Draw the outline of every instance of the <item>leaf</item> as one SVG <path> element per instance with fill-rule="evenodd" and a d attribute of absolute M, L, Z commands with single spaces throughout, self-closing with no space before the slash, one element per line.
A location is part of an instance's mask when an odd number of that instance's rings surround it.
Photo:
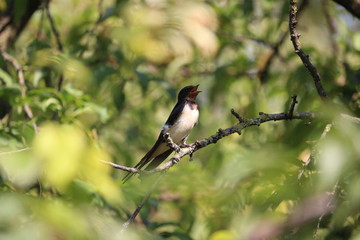
<path fill-rule="evenodd" d="M 78 129 L 70 125 L 58 125 L 51 123 L 51 124 L 44 125 L 36 138 L 34 144 L 34 151 L 44 162 L 44 173 L 43 178 L 53 186 L 61 190 L 66 189 L 67 185 L 74 179 L 79 169 L 82 155 L 86 148 L 86 144 L 83 133 Z"/>
<path fill-rule="evenodd" d="M 119 84 L 113 88 L 113 100 L 118 111 L 122 111 L 124 107 L 126 99 L 126 96 L 124 92 L 124 85 L 126 84 Z"/>
<path fill-rule="evenodd" d="M 81 178 L 93 185 L 98 192 L 111 202 L 118 202 L 122 199 L 117 187 L 112 180 L 110 176 L 110 166 L 102 163 L 101 160 L 109 161 L 107 154 L 88 142 L 83 131 L 79 128 L 72 125 L 60 125 L 51 123 L 42 126 L 33 144 L 34 151 L 37 157 L 43 160 L 43 174 L 42 178 L 52 186 L 64 193 L 75 179 Z"/>
<path fill-rule="evenodd" d="M 13 85 L 14 84 L 13 81 L 12 77 L 6 72 L 2 69 L 0 67 L 0 79 L 2 79 L 5 83 L 5 85 L 9 87 Z"/>
<path fill-rule="evenodd" d="M 58 99 L 54 98 L 50 98 L 46 99 L 47 100 L 41 102 L 40 105 L 41 109 L 45 112 L 47 109 L 51 107 L 52 111 L 58 111 L 62 109 L 62 107 Z"/>
<path fill-rule="evenodd" d="M 217 231 L 210 236 L 209 240 L 231 240 L 236 239 L 235 234 L 232 232 L 228 230 L 219 230 L 221 231 Z"/>
<path fill-rule="evenodd" d="M 21 189 L 25 189 L 35 184 L 38 180 L 38 176 L 41 170 L 40 166 L 40 162 L 34 157 L 30 151 L 17 152 L 6 154 L 6 152 L 10 152 L 12 150 L 0 151 L 6 155 L 1 156 L 0 161 L 0 171 L 1 177 L 10 183 L 14 186 Z"/>

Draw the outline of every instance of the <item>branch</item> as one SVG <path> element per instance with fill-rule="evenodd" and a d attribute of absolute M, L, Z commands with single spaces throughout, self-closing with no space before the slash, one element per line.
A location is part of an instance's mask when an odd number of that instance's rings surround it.
<path fill-rule="evenodd" d="M 317 152 L 317 147 L 318 143 L 314 145 L 309 156 L 307 160 L 303 164 L 303 166 L 301 170 L 298 175 L 298 180 L 300 180 L 304 173 L 307 167 L 314 158 L 314 156 Z M 320 137 L 317 142 L 323 140 L 330 131 L 333 126 L 332 122 L 330 125 L 330 123 L 326 125 L 325 128 L 322 133 Z"/>
<path fill-rule="evenodd" d="M 360 1 L 350 0 L 333 0 L 333 1 L 342 6 L 353 15 L 359 19 L 360 19 Z"/>
<path fill-rule="evenodd" d="M 332 191 L 328 193 L 328 201 L 324 207 L 323 205 L 323 208 L 327 208 L 329 211 L 324 211 L 318 219 L 317 230 L 315 231 L 318 231 L 320 228 L 321 222 L 324 216 L 328 214 L 331 211 L 330 210 L 334 209 L 336 202 L 336 196 L 338 195 L 339 189 L 339 187 L 338 180 L 333 187 Z M 316 232 L 314 235 L 315 238 L 316 236 Z"/>
<path fill-rule="evenodd" d="M 279 39 L 276 43 L 272 45 L 270 52 L 268 53 L 267 54 L 265 62 L 259 69 L 258 73 L 257 74 L 259 78 L 261 83 L 265 83 L 267 79 L 268 73 L 270 69 L 272 63 L 276 56 L 278 56 L 280 48 L 286 38 L 287 34 L 287 32 L 282 32 L 279 37 Z"/>
<path fill-rule="evenodd" d="M 9 46 L 13 47 L 16 41 L 27 25 L 36 11 L 38 10 L 43 0 L 32 0 L 30 1 L 24 1 L 20 2 L 14 1 L 1 1 L 1 3 L 4 2 L 4 4 L 0 4 L 1 5 L 0 16 L 0 48 L 6 50 Z M 21 9 L 21 11 L 18 10 Z"/>
<path fill-rule="evenodd" d="M 194 146 L 187 148 L 183 148 L 180 152 L 170 159 L 168 163 L 171 162 L 177 162 L 183 157 L 187 155 L 191 154 L 200 149 L 206 146 L 211 144 L 215 144 L 215 143 L 223 138 L 235 133 L 241 134 L 241 131 L 246 128 L 252 126 L 259 126 L 263 123 L 271 121 L 287 120 L 294 119 L 310 120 L 315 118 L 315 114 L 307 112 L 298 112 L 294 113 L 290 119 L 289 113 L 265 114 L 267 113 L 259 112 L 260 118 L 247 119 L 241 118 L 242 121 L 233 126 L 226 129 L 220 129 L 214 134 L 208 138 L 196 142 Z"/>
<path fill-rule="evenodd" d="M 111 166 L 116 169 L 118 169 L 129 172 L 134 173 L 138 173 L 140 174 L 146 172 L 144 173 L 148 172 L 137 168 L 128 167 L 121 165 L 116 164 L 108 161 L 103 160 L 99 160 L 102 162 Z"/>
<path fill-rule="evenodd" d="M 151 190 L 144 198 L 141 203 L 140 203 L 132 214 L 126 222 L 122 225 L 123 227 L 122 231 L 123 231 L 133 222 L 134 222 L 135 219 L 138 214 L 150 197 L 152 192 Z"/>
<path fill-rule="evenodd" d="M 91 29 L 88 32 L 88 37 L 86 42 L 83 48 L 80 52 L 79 54 L 79 58 L 81 58 L 86 50 L 87 50 L 88 45 L 90 44 L 90 41 L 92 37 L 93 36 L 96 29 L 101 21 L 102 21 L 103 17 L 103 0 L 99 0 L 98 3 L 98 7 L 97 5 L 98 11 L 99 13 L 98 18 Z"/>
<path fill-rule="evenodd" d="M 298 102 L 297 99 L 297 95 L 293 95 L 292 98 L 292 102 L 290 106 L 289 112 L 288 115 L 289 113 L 289 118 L 292 119 L 295 107 L 295 106 Z"/>
<path fill-rule="evenodd" d="M 296 20 L 298 10 L 296 2 L 296 0 L 290 0 L 289 22 L 289 26 L 291 42 L 292 42 L 295 50 L 295 53 L 299 56 L 303 63 L 306 68 L 307 68 L 311 75 L 315 84 L 316 89 L 319 95 L 323 100 L 327 98 L 327 94 L 322 85 L 320 76 L 316 68 L 311 62 L 308 55 L 301 49 L 301 45 L 299 40 L 300 34 L 297 33 L 296 27 L 297 23 L 297 18 Z"/>
<path fill-rule="evenodd" d="M 245 119 L 243 118 L 236 112 L 234 111 L 236 110 L 232 109 L 229 111 L 237 118 L 240 123 L 245 122 Z"/>
<path fill-rule="evenodd" d="M 58 50 L 61 51 L 63 50 L 63 46 L 60 39 L 60 35 L 59 32 L 56 27 L 55 24 L 54 20 L 50 12 L 49 6 L 49 2 L 51 1 L 47 1 L 46 5 L 45 3 L 45 8 L 47 16 L 48 17 L 52 32 L 54 33 L 55 38 L 57 45 Z"/>
<path fill-rule="evenodd" d="M 238 42 L 249 41 L 255 42 L 255 43 L 263 45 L 270 48 L 273 48 L 273 44 L 264 40 L 260 38 L 252 37 L 254 36 L 240 35 L 237 35 L 233 36 L 234 40 Z M 227 34 L 224 32 L 223 32 L 219 32 L 221 33 L 219 34 L 223 36 Z M 227 38 L 228 38 L 232 37 L 228 34 Z"/>
<path fill-rule="evenodd" d="M 6 61 L 10 62 L 17 72 L 18 76 L 18 79 L 21 91 L 21 95 L 22 99 L 25 99 L 26 97 L 27 88 L 26 87 L 24 76 L 22 68 L 18 61 L 13 57 L 3 50 L 0 50 L 0 52 L 2 56 Z M 33 120 L 34 116 L 32 111 L 28 103 L 25 102 L 23 106 L 25 113 L 28 118 L 28 119 Z M 38 132 L 38 128 L 35 122 L 33 122 L 32 125 L 35 132 L 36 133 Z"/>
<path fill-rule="evenodd" d="M 133 221 L 134 223 L 135 218 L 136 218 L 140 211 L 143 207 L 150 197 L 152 193 L 157 186 L 162 175 L 160 175 L 152 185 L 150 189 L 142 201 L 137 207 L 133 213 L 131 215 L 127 221 L 122 225 L 123 227 L 123 229 L 121 230 L 122 234 Z"/>
<path fill-rule="evenodd" d="M 323 3 L 323 10 L 324 14 L 328 29 L 330 34 L 329 39 L 331 43 L 333 54 L 335 56 L 337 56 L 339 52 L 339 48 L 336 42 L 336 38 L 337 30 L 336 21 L 330 12 L 329 1 L 327 0 L 325 0 L 321 3 Z"/>
<path fill-rule="evenodd" d="M 191 155 L 195 152 L 202 148 L 206 147 L 207 145 L 214 144 L 223 138 L 235 133 L 241 134 L 241 131 L 246 128 L 252 126 L 259 126 L 263 123 L 271 121 L 288 120 L 296 119 L 305 120 L 311 120 L 315 118 L 315 113 L 306 112 L 284 113 L 268 114 L 261 112 L 259 113 L 260 117 L 259 118 L 247 119 L 243 118 L 237 113 L 232 109 L 231 112 L 239 121 L 236 125 L 225 129 L 220 129 L 214 134 L 208 138 L 202 139 L 204 140 L 197 141 L 192 145 L 190 147 L 182 148 L 169 160 L 165 163 L 154 169 L 148 171 L 135 168 L 132 168 L 101 160 L 102 162 L 111 166 L 117 169 L 129 172 L 143 174 L 151 174 L 164 171 L 170 168 L 174 165 L 179 162 L 181 158 L 185 157 L 187 155 Z"/>
<path fill-rule="evenodd" d="M 46 5 L 48 3 L 43 4 L 43 5 L 41 9 L 41 17 L 40 17 L 38 29 L 36 35 L 36 39 L 38 42 L 42 31 L 45 17 L 45 13 L 46 9 L 45 11 Z"/>
<path fill-rule="evenodd" d="M 26 148 L 21 149 L 5 152 L 0 152 L 0 156 L 8 155 L 21 152 L 26 151 L 28 151 L 32 149 L 28 147 Z"/>
<path fill-rule="evenodd" d="M 60 39 L 60 35 L 58 30 L 57 29 L 55 25 L 55 23 L 52 16 L 50 12 L 49 5 L 50 0 L 48 0 L 45 5 L 45 10 L 50 23 L 51 29 L 55 37 L 55 38 L 57 45 L 58 50 L 61 52 L 63 51 L 63 46 Z M 64 78 L 62 74 L 61 75 L 58 83 L 57 90 L 59 91 L 61 90 Z"/>
<path fill-rule="evenodd" d="M 360 118 L 354 117 L 350 115 L 343 113 L 339 114 L 345 119 L 350 121 L 351 122 L 358 124 L 360 124 Z"/>

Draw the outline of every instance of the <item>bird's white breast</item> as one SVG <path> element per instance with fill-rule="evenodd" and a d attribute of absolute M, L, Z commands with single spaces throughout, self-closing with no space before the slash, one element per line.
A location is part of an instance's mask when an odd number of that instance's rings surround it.
<path fill-rule="evenodd" d="M 190 132 L 197 122 L 199 117 L 199 112 L 197 108 L 198 107 L 191 108 L 190 104 L 185 104 L 184 108 L 181 114 L 173 126 L 169 127 L 170 126 L 164 126 L 164 130 L 169 133 L 174 142 L 178 144 L 185 138 L 189 135 Z"/>

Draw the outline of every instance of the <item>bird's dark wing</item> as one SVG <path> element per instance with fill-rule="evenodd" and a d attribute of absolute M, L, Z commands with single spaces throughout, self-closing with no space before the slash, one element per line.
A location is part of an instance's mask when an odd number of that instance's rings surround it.
<path fill-rule="evenodd" d="M 176 104 L 169 116 L 165 124 L 168 125 L 173 125 L 179 117 L 181 114 L 184 108 L 186 101 L 185 103 L 185 99 L 184 101 L 178 102 Z"/>

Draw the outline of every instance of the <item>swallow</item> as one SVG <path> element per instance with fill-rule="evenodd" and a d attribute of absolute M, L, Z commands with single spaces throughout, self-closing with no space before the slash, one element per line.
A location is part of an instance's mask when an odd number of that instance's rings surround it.
<path fill-rule="evenodd" d="M 155 168 L 161 164 L 174 150 L 168 146 L 164 136 L 167 132 L 175 144 L 187 146 L 186 141 L 191 131 L 198 121 L 199 115 L 199 110 L 198 106 L 196 102 L 196 97 L 202 91 L 198 91 L 198 86 L 191 85 L 183 88 L 179 93 L 177 102 L 166 122 L 163 126 L 156 142 L 153 146 L 145 155 L 134 168 L 142 169 L 146 165 L 145 170 L 150 170 Z M 123 179 L 123 183 L 130 179 L 135 173 L 128 173 Z"/>

